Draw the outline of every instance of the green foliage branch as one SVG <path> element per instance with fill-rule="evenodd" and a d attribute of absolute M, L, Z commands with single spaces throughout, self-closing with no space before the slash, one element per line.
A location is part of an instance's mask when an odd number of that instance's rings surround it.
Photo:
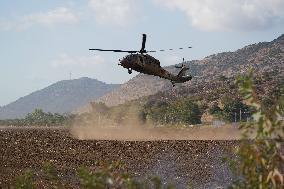
<path fill-rule="evenodd" d="M 237 159 L 231 162 L 232 164 L 234 176 L 234 181 L 230 188 L 255 188 L 268 189 L 272 188 L 277 189 L 284 188 L 283 174 L 284 168 L 283 143 L 284 129 L 283 120 L 283 109 L 279 108 L 283 106 L 284 101 L 283 96 L 275 97 L 277 102 L 270 107 L 269 110 L 264 111 L 256 93 L 255 87 L 253 83 L 253 70 L 251 70 L 248 75 L 239 76 L 236 81 L 239 87 L 239 89 L 247 104 L 251 106 L 256 110 L 253 116 L 254 121 L 246 123 L 243 123 L 241 127 L 243 131 L 243 139 L 237 152 Z"/>

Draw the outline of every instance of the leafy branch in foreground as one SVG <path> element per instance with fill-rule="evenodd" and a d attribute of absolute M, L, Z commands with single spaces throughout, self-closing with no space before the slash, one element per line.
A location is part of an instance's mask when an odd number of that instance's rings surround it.
<path fill-rule="evenodd" d="M 269 108 L 264 108 L 258 99 L 253 81 L 253 71 L 251 70 L 247 76 L 239 76 L 236 81 L 242 94 L 246 103 L 254 108 L 255 112 L 253 115 L 254 121 L 242 124 L 241 127 L 243 130 L 243 139 L 237 152 L 237 159 L 232 162 L 234 177 L 234 181 L 230 188 L 260 188 L 264 189 L 273 188 L 277 189 L 284 188 L 283 174 L 284 170 L 283 141 L 284 131 L 283 120 L 283 101 L 284 103 L 283 95 L 275 98 L 276 103 L 271 105 Z"/>
<path fill-rule="evenodd" d="M 163 188 L 162 180 L 158 177 L 148 177 L 144 179 L 142 178 L 136 178 L 128 174 L 127 173 L 120 162 L 113 162 L 101 161 L 97 162 L 95 167 L 89 168 L 82 167 L 77 169 L 76 173 L 73 178 L 75 181 L 79 179 L 79 188 L 92 189 L 151 189 L 149 188 L 158 189 L 164 188 L 169 189 L 173 189 L 177 188 L 172 184 L 169 184 Z M 66 182 L 54 166 L 49 163 L 45 163 L 41 171 L 41 175 L 30 170 L 28 170 L 21 175 L 16 177 L 14 185 L 10 188 L 21 189 L 48 188 L 54 189 L 73 188 L 71 183 L 66 184 Z"/>

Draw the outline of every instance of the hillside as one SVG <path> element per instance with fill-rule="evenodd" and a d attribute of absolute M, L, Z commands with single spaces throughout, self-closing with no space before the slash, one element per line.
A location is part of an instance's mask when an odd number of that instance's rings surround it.
<path fill-rule="evenodd" d="M 205 82 L 207 83 L 222 76 L 229 77 L 233 77 L 240 73 L 247 72 L 250 67 L 254 68 L 258 74 L 277 70 L 283 73 L 284 69 L 284 34 L 270 42 L 263 42 L 247 46 L 234 52 L 225 52 L 208 56 L 201 60 L 194 60 L 186 62 L 187 66 L 190 68 L 189 73 L 196 77 L 191 81 L 175 87 L 173 91 L 177 91 L 181 88 L 194 88 L 201 82 Z M 127 101 L 137 99 L 143 96 L 153 95 L 160 91 L 167 91 L 168 89 L 172 90 L 170 82 L 166 80 L 157 77 L 140 74 L 110 93 L 100 98 L 99 101 L 103 102 L 110 106 L 121 104 Z M 179 71 L 173 67 L 175 66 L 166 67 L 166 69 L 176 73 Z"/>
<path fill-rule="evenodd" d="M 107 105 L 109 106 L 113 106 L 119 104 L 121 104 L 127 101 L 134 100 L 144 96 L 146 96 L 157 93 L 157 92 L 165 90 L 171 87 L 171 83 L 161 78 L 143 74 L 139 74 L 124 84 L 123 84 L 118 88 L 112 91 L 99 99 L 98 101 L 103 102 Z"/>
<path fill-rule="evenodd" d="M 227 78 L 223 76 L 209 81 L 203 81 L 193 80 L 190 85 L 183 85 L 179 87 L 169 90 L 161 91 L 155 94 L 151 95 L 144 99 L 139 99 L 141 105 L 143 101 L 152 106 L 156 104 L 161 104 L 165 102 L 167 103 L 173 101 L 185 98 L 189 98 L 197 102 L 206 109 L 214 103 L 218 103 L 225 100 L 229 98 L 234 99 L 241 99 L 242 97 L 239 92 L 238 88 L 234 81 L 235 81 L 236 77 L 231 77 Z M 282 93 L 284 89 L 284 75 L 283 73 L 284 69 L 278 70 L 264 72 L 261 74 L 254 74 L 254 83 L 258 97 L 262 100 L 266 100 L 270 97 L 274 95 Z"/>
<path fill-rule="evenodd" d="M 67 113 L 72 111 L 90 102 L 95 100 L 100 97 L 118 87 L 118 84 L 107 84 L 102 82 L 95 79 L 88 78 L 84 77 L 79 79 L 70 80 L 66 80 L 60 81 L 45 88 L 32 93 L 13 102 L 5 106 L 0 109 L 0 119 L 15 118 L 19 118 L 24 117 L 27 113 L 32 112 L 36 108 L 42 109 L 46 112 L 59 113 Z"/>

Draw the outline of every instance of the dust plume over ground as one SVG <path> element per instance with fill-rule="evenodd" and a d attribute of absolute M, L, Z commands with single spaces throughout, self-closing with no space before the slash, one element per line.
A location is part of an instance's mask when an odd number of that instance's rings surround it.
<path fill-rule="evenodd" d="M 115 140 L 138 141 L 170 140 L 237 140 L 241 138 L 241 133 L 236 126 L 230 125 L 226 125 L 219 127 L 199 125 L 158 125 L 152 122 L 147 116 L 141 119 L 141 107 L 136 104 L 128 104 L 111 108 L 109 108 L 102 104 L 93 102 L 91 111 L 85 115 L 81 115 L 80 119 L 76 120 L 70 130 L 72 136 L 77 139 L 86 140 Z"/>
<path fill-rule="evenodd" d="M 237 140 L 241 138 L 241 132 L 235 127 L 227 125 L 221 127 L 205 126 L 197 126 L 189 128 L 182 128 L 160 127 L 138 126 L 136 125 L 130 126 L 102 127 L 87 125 L 89 126 L 73 126 L 70 130 L 72 136 L 78 139 L 83 140 L 115 140 L 138 141 L 142 141 L 165 140 Z"/>

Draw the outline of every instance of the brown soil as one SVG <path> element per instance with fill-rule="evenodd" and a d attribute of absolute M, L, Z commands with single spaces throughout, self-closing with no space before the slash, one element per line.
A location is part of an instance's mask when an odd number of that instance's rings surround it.
<path fill-rule="evenodd" d="M 40 170 L 44 162 L 52 162 L 56 168 L 61 170 L 63 179 L 68 188 L 75 188 L 78 183 L 75 178 L 76 170 L 80 166 L 92 167 L 97 160 L 120 160 L 130 174 L 141 176 L 150 175 L 158 175 L 165 181 L 171 181 L 177 184 L 178 188 L 184 188 L 189 181 L 196 188 L 213 188 L 226 186 L 230 181 L 230 172 L 228 168 L 222 161 L 222 159 L 228 151 L 234 149 L 237 145 L 238 141 L 228 140 L 160 140 L 144 141 L 90 140 L 80 140 L 72 137 L 68 129 L 51 128 L 49 129 L 25 128 L 0 128 L 0 184 L 1 188 L 6 188 L 13 183 L 14 178 L 28 168 L 36 171 Z"/>

